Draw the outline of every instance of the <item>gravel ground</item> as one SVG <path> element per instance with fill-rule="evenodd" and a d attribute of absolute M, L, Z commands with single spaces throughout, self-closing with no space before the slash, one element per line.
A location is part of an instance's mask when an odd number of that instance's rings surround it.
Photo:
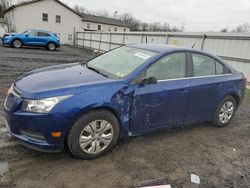
<path fill-rule="evenodd" d="M 114 151 L 98 159 L 86 161 L 73 158 L 68 151 L 55 154 L 47 154 L 34 151 L 26 148 L 20 145 L 14 140 L 6 137 L 6 134 L 0 132 L 0 175 L 0 187 L 19 187 L 23 188 L 36 187 L 75 187 L 94 187 L 98 188 L 103 187 L 113 188 L 124 187 L 135 187 L 145 181 L 163 177 L 173 187 L 202 187 L 206 188 L 221 187 L 232 187 L 243 188 L 250 187 L 250 96 L 250 92 L 248 91 L 246 98 L 229 127 L 219 129 L 212 126 L 208 123 L 199 124 L 177 129 L 168 130 L 132 138 L 127 141 L 120 141 Z M 57 64 L 84 61 L 96 55 L 92 51 L 66 46 L 64 46 L 54 53 L 43 49 L 33 49 L 29 48 L 21 49 L 4 48 L 0 46 L 0 128 L 4 126 L 2 108 L 6 90 L 18 76 L 28 71 L 38 68 Z M 190 173 L 199 175 L 202 183 L 198 186 L 190 182 Z M 8 166 L 8 171 L 4 170 L 6 163 Z"/>

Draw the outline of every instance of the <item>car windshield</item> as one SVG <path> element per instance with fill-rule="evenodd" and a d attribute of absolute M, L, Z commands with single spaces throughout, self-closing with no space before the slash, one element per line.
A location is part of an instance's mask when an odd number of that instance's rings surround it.
<path fill-rule="evenodd" d="M 87 63 L 87 67 L 97 71 L 97 72 L 119 78 L 123 78 L 127 76 L 153 56 L 157 54 L 158 53 L 153 51 L 141 49 L 125 46 L 127 47 L 121 47 L 106 53 L 91 60 Z"/>
<path fill-rule="evenodd" d="M 22 33 L 27 33 L 31 31 L 32 30 L 26 30 Z"/>

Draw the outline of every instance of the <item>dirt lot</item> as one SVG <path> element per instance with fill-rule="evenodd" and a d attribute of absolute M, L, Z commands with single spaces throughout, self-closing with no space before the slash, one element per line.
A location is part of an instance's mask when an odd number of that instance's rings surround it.
<path fill-rule="evenodd" d="M 45 154 L 28 149 L 20 145 L 13 139 L 6 138 L 6 133 L 0 133 L 0 175 L 0 187 L 22 187 L 26 188 L 33 187 L 90 187 L 94 187 L 98 188 L 103 187 L 115 188 L 122 187 L 134 187 L 147 180 L 165 177 L 167 182 L 174 187 L 203 187 L 207 188 L 220 187 L 232 187 L 243 188 L 250 187 L 250 92 L 248 91 L 246 99 L 237 112 L 235 117 L 230 126 L 222 129 L 215 128 L 208 123 L 194 125 L 184 128 L 162 131 L 163 132 L 132 138 L 127 141 L 120 141 L 117 148 L 112 152 L 98 159 L 87 161 L 74 159 L 67 151 L 55 154 Z M 17 77 L 22 74 L 33 69 L 57 64 L 84 61 L 94 56 L 93 52 L 68 46 L 64 46 L 55 52 L 50 52 L 43 49 L 16 49 L 0 47 L 0 128 L 4 126 L 3 115 L 2 108 L 6 90 Z M 198 186 L 190 182 L 190 174 L 193 173 L 199 175 L 202 183 Z M 5 165 L 9 165 L 7 170 Z"/>

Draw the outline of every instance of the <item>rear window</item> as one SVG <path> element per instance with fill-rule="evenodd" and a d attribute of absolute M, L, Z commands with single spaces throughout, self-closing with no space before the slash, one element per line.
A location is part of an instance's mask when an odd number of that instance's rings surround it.
<path fill-rule="evenodd" d="M 214 59 L 207 56 L 202 55 L 198 54 L 192 54 L 194 72 L 194 76 L 201 76 L 214 75 L 216 74 L 215 61 Z"/>

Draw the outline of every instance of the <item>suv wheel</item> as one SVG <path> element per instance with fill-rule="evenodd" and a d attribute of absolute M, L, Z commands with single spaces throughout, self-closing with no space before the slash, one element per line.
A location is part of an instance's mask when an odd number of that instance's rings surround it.
<path fill-rule="evenodd" d="M 215 112 L 213 122 L 215 126 L 220 127 L 224 127 L 228 125 L 231 121 L 235 113 L 236 109 L 237 108 L 235 99 L 231 96 L 226 96 L 219 104 Z"/>
<path fill-rule="evenodd" d="M 55 44 L 51 42 L 51 43 L 48 44 L 47 47 L 50 51 L 55 51 L 56 47 L 56 45 Z"/>
<path fill-rule="evenodd" d="M 119 123 L 117 119 L 113 114 L 108 111 L 102 110 L 94 111 L 84 115 L 74 124 L 70 131 L 67 139 L 67 143 L 70 150 L 72 154 L 76 157 L 84 159 L 90 159 L 98 157 L 109 151 L 114 148 L 117 142 L 119 135 Z"/>
<path fill-rule="evenodd" d="M 22 41 L 18 39 L 16 39 L 12 42 L 12 46 L 15 48 L 21 48 L 22 46 Z"/>

